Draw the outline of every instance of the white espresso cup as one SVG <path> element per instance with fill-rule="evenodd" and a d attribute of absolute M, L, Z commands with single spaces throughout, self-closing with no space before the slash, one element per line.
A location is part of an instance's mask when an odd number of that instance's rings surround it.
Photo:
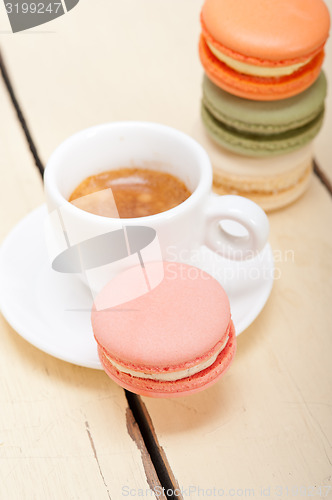
<path fill-rule="evenodd" d="M 52 153 L 45 170 L 45 192 L 49 215 L 47 227 L 47 240 L 54 269 L 64 272 L 80 273 L 95 292 L 99 292 L 104 285 L 119 272 L 139 262 L 161 259 L 168 260 L 170 247 L 181 258 L 181 253 L 188 255 L 188 251 L 194 251 L 203 245 L 229 259 L 245 259 L 255 256 L 267 244 L 269 225 L 265 212 L 257 205 L 246 198 L 231 195 L 227 196 L 212 195 L 212 167 L 207 153 L 195 140 L 179 131 L 163 125 L 145 122 L 114 122 L 82 130 L 65 141 Z M 124 167 L 132 167 L 150 169 L 169 173 L 183 181 L 192 194 L 181 204 L 164 212 L 148 216 L 128 219 L 102 216 L 84 211 L 68 201 L 72 192 L 86 178 L 107 170 L 118 169 Z M 142 239 L 138 238 L 141 247 L 128 252 L 124 258 L 119 249 L 113 250 L 113 243 L 118 244 L 114 234 L 122 234 L 123 228 L 128 228 L 135 233 L 135 228 L 141 228 Z M 245 236 L 240 237 L 226 232 L 219 223 L 228 220 L 235 221 L 245 229 Z M 75 259 L 80 259 L 85 242 L 89 242 L 88 257 L 89 265 L 76 266 Z M 112 253 L 111 263 L 107 261 L 108 252 Z M 98 253 L 102 256 L 93 262 Z M 112 238 L 104 236 L 112 234 Z M 154 232 L 149 233 L 148 227 Z"/>

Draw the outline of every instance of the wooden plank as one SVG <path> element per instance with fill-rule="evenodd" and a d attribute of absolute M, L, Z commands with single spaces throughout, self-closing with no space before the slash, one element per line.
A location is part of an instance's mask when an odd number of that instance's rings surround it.
<path fill-rule="evenodd" d="M 128 407 L 124 392 L 101 371 L 81 368 L 58 360 L 40 351 L 18 336 L 0 314 L 0 498 L 13 500 L 26 498 L 38 500 L 63 498 L 98 499 L 121 498 L 126 491 L 149 491 L 149 482 L 152 487 L 159 485 L 154 469 L 144 447 L 140 433 Z M 2 240 L 15 223 L 28 212 L 43 202 L 42 183 L 1 79 L 0 82 L 0 107 L 1 111 L 0 132 L 0 239 Z"/>
<path fill-rule="evenodd" d="M 224 379 L 205 392 L 189 397 L 161 402 L 144 398 L 161 445 L 164 449 L 181 486 L 187 489 L 191 486 L 207 490 L 214 487 L 224 489 L 230 497 L 233 489 L 238 490 L 238 496 L 245 496 L 244 490 L 255 491 L 255 496 L 262 497 L 261 488 L 270 488 L 270 498 L 296 496 L 296 488 L 302 486 L 308 496 L 314 486 L 325 486 L 322 495 L 331 487 L 332 435 L 331 351 L 332 347 L 330 306 L 332 299 L 331 279 L 332 269 L 331 259 L 332 245 L 330 226 L 332 211 L 332 200 L 316 178 L 306 195 L 297 203 L 287 209 L 271 215 L 271 243 L 275 253 L 277 273 L 272 294 L 262 314 L 238 339 L 238 349 L 234 364 Z M 319 497 L 317 487 L 314 492 Z"/>
<path fill-rule="evenodd" d="M 10 73 L 44 162 L 57 145 L 70 135 L 81 129 L 100 123 L 119 120 L 143 120 L 161 122 L 189 132 L 198 110 L 202 71 L 198 58 L 199 14 L 202 0 L 170 0 L 166 2 L 122 0 L 102 0 L 94 7 L 91 3 L 82 1 L 71 12 L 47 25 L 35 29 L 38 33 L 19 33 L 2 37 L 1 45 Z M 42 34 L 43 30 L 51 30 L 55 32 Z"/>
<path fill-rule="evenodd" d="M 44 202 L 42 183 L 40 176 L 34 165 L 33 161 L 26 144 L 24 135 L 14 113 L 0 74 L 0 102 L 1 116 L 0 125 L 1 129 L 0 140 L 0 169 L 1 175 L 0 216 L 1 220 L 0 229 L 0 241 L 4 238 L 11 228 L 16 223 L 28 212 L 32 210 Z"/>

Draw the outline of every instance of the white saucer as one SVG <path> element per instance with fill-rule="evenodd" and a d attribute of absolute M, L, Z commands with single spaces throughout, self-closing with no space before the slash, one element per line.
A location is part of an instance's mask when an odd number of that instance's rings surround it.
<path fill-rule="evenodd" d="M 60 359 L 85 367 L 101 369 L 90 323 L 90 313 L 92 302 L 90 292 L 75 275 L 61 274 L 51 269 L 47 253 L 43 230 L 46 207 L 43 205 L 26 216 L 9 234 L 0 249 L 0 308 L 3 315 L 13 328 L 26 340 L 40 349 Z M 233 321 L 238 334 L 248 327 L 261 311 L 271 291 L 274 269 L 271 247 L 267 244 L 265 248 L 255 259 L 239 262 L 227 260 L 217 256 L 205 247 L 200 248 L 199 263 L 192 261 L 196 266 L 212 272 L 225 288 L 230 300 Z"/>

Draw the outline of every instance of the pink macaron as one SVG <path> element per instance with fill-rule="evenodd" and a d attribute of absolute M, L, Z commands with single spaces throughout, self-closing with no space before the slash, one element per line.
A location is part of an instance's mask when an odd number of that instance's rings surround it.
<path fill-rule="evenodd" d="M 228 369 L 234 357 L 236 348 L 235 331 L 231 317 L 229 301 L 224 289 L 213 277 L 199 269 L 182 263 L 165 262 L 148 264 L 145 268 L 133 268 L 123 273 L 110 282 L 96 298 L 92 312 L 92 325 L 102 366 L 110 378 L 129 391 L 145 396 L 158 397 L 176 397 L 190 394 L 204 389 L 216 382 Z M 112 307 L 117 291 L 123 298 L 125 290 L 136 290 L 140 296 Z M 153 288 L 139 284 L 143 269 L 145 280 L 148 276 L 151 282 L 157 283 L 153 276 L 160 275 L 160 266 L 162 266 L 163 278 Z"/>

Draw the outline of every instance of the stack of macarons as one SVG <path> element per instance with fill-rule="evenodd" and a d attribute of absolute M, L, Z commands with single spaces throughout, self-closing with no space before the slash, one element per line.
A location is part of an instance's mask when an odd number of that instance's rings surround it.
<path fill-rule="evenodd" d="M 220 194 L 232 193 L 247 196 L 267 210 L 272 210 L 289 204 L 301 195 L 307 187 L 311 176 L 313 160 L 313 140 L 319 131 L 323 121 L 326 92 L 326 78 L 321 68 L 324 57 L 324 46 L 328 37 L 330 22 L 328 9 L 322 0 L 205 0 L 201 14 L 202 31 L 199 44 L 199 56 L 204 69 L 201 121 L 195 134 L 210 155 L 214 170 L 214 190 Z"/>

